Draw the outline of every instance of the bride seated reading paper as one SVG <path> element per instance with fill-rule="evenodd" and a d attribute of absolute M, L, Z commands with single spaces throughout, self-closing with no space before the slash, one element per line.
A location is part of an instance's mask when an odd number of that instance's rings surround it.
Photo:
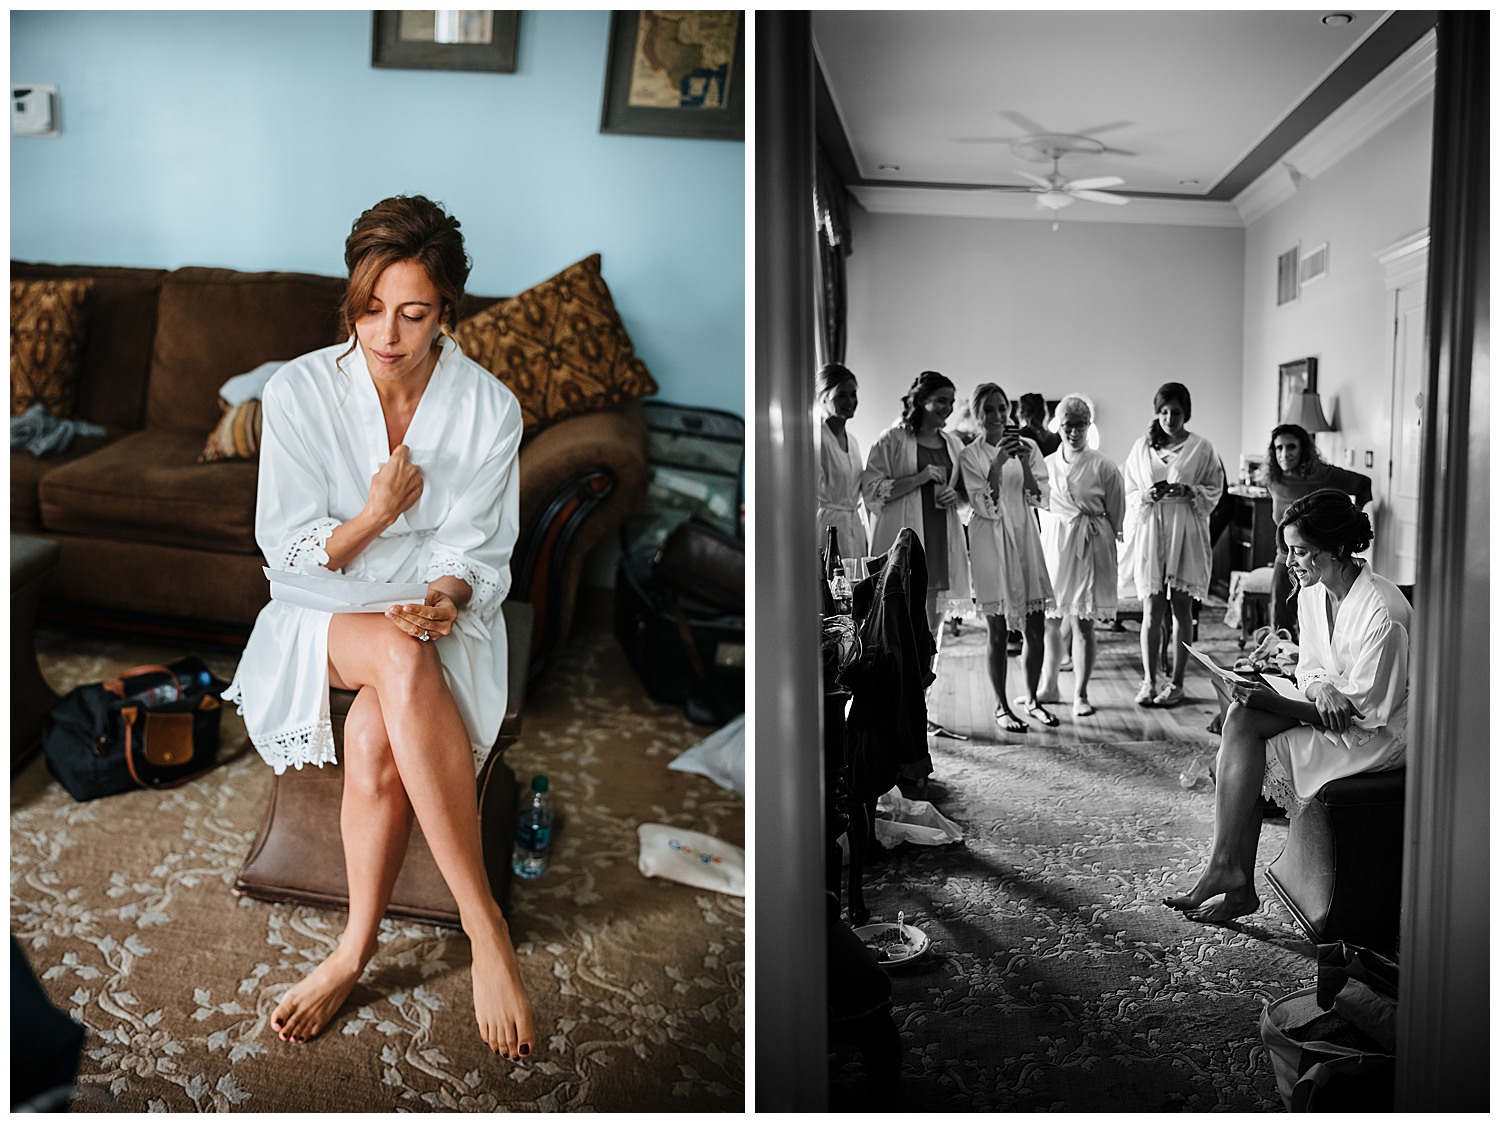
<path fill-rule="evenodd" d="M 1405 761 L 1411 607 L 1397 587 L 1354 555 L 1366 549 L 1373 538 L 1370 523 L 1343 492 L 1321 489 L 1291 504 L 1275 532 L 1286 553 L 1289 573 L 1299 589 L 1298 616 L 1301 640 L 1294 698 L 1259 683 L 1234 684 L 1218 753 L 1215 827 L 1208 863 L 1189 892 L 1164 902 L 1196 920 L 1220 923 L 1255 912 L 1260 904 L 1254 888 L 1254 866 L 1262 816 L 1256 802 L 1261 791 L 1295 816 L 1327 782 L 1359 773 L 1399 768 Z"/>

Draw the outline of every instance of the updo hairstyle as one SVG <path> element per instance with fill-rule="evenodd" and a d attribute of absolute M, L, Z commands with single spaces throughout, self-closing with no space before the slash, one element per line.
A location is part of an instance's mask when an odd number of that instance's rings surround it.
<path fill-rule="evenodd" d="M 847 367 L 840 363 L 827 363 L 819 370 L 816 377 L 815 392 L 816 397 L 820 402 L 829 398 L 846 382 L 854 382 L 857 389 L 857 378 Z"/>
<path fill-rule="evenodd" d="M 928 399 L 942 389 L 954 390 L 955 386 L 951 380 L 936 371 L 924 371 L 916 377 L 908 391 L 902 398 L 903 409 L 900 424 L 913 433 L 919 432 L 922 409 Z"/>
<path fill-rule="evenodd" d="M 1040 393 L 1025 393 L 1020 396 L 1017 411 L 1022 424 L 1033 424 L 1038 429 L 1044 428 L 1046 421 L 1046 407 L 1045 400 Z"/>
<path fill-rule="evenodd" d="M 1285 529 L 1296 524 L 1302 538 L 1311 545 L 1342 558 L 1347 558 L 1368 548 L 1373 539 L 1373 528 L 1368 516 L 1357 508 L 1346 493 L 1333 489 L 1321 489 L 1310 493 L 1295 501 L 1288 507 L 1276 529 L 1276 539 L 1279 552 L 1286 553 Z"/>
<path fill-rule="evenodd" d="M 1157 391 L 1153 400 L 1153 414 L 1157 413 L 1168 404 L 1174 402 L 1180 406 L 1184 415 L 1184 421 L 1191 419 L 1192 413 L 1191 393 L 1184 384 L 1174 382 L 1170 382 L 1162 385 Z M 1147 434 L 1149 446 L 1154 449 L 1163 447 L 1167 442 L 1167 437 L 1154 415 Z"/>
<path fill-rule="evenodd" d="M 444 304 L 439 312 L 443 328 L 450 331 L 456 324 L 457 310 L 472 263 L 465 251 L 459 221 L 424 196 L 389 197 L 368 209 L 356 220 L 346 241 L 344 258 L 350 280 L 340 310 L 341 325 L 346 337 L 353 335 L 356 321 L 367 313 L 377 279 L 386 268 L 397 263 L 411 261 L 422 265 Z"/>

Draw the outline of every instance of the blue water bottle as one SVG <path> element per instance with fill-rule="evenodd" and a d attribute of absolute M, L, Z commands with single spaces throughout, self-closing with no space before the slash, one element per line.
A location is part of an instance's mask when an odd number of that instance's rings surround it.
<path fill-rule="evenodd" d="M 530 792 L 522 804 L 518 817 L 512 863 L 513 872 L 518 876 L 529 879 L 538 878 L 549 864 L 553 815 L 547 776 L 538 774 L 533 777 Z"/>

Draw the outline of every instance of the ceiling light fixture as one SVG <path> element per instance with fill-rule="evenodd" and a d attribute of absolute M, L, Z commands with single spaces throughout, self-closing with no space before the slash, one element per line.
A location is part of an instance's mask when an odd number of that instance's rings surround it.
<path fill-rule="evenodd" d="M 900 165 L 894 164 L 883 163 L 878 166 L 879 170 L 894 171 L 901 171 Z"/>
<path fill-rule="evenodd" d="M 1178 181 L 1180 186 L 1196 186 L 1200 184 L 1200 180 L 1196 179 L 1183 179 Z"/>
<path fill-rule="evenodd" d="M 1353 22 L 1354 17 L 1350 14 L 1346 13 L 1331 13 L 1321 17 L 1321 23 L 1326 26 L 1335 27 L 1339 27 L 1346 26 Z"/>

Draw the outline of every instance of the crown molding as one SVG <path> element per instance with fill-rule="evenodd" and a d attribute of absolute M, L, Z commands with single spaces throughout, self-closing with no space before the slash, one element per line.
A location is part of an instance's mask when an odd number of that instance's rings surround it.
<path fill-rule="evenodd" d="M 1057 213 L 1037 206 L 1033 194 L 1023 191 L 959 190 L 873 185 L 858 185 L 848 189 L 863 208 L 871 213 L 922 216 L 1010 219 L 1051 223 L 1055 218 L 1065 225 L 1083 222 L 1154 224 L 1239 228 L 1243 224 L 1232 202 L 1182 199 L 1133 198 L 1124 206 L 1077 201 Z"/>
<path fill-rule="evenodd" d="M 1314 180 L 1434 92 L 1436 68 L 1436 31 L 1427 34 L 1286 153 L 1282 159 L 1294 165 L 1306 177 Z M 1232 200 L 1243 225 L 1247 227 L 1292 197 L 1297 192 L 1280 160 Z"/>

